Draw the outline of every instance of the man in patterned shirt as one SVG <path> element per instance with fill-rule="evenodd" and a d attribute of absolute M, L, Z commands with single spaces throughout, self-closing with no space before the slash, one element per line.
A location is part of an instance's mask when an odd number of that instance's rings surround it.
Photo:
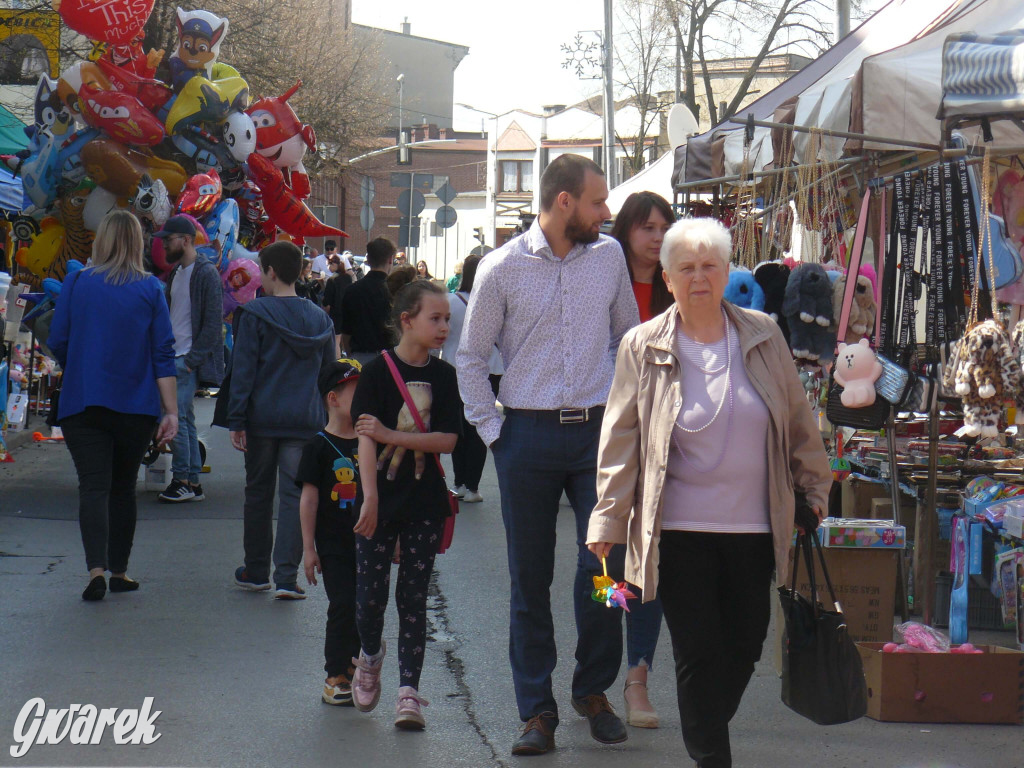
<path fill-rule="evenodd" d="M 494 453 L 506 532 L 511 588 L 510 656 L 520 717 L 526 725 L 511 752 L 516 755 L 542 754 L 553 748 L 558 712 L 550 679 L 557 660 L 549 595 L 554 569 L 556 518 L 562 493 L 567 495 L 576 517 L 578 562 L 573 594 L 578 636 L 572 690 L 572 708 L 589 719 L 592 737 L 604 744 L 626 741 L 626 729 L 603 693 L 614 683 L 622 660 L 621 614 L 591 600 L 592 576 L 601 573 L 601 564 L 584 546 L 588 523 L 596 501 L 597 452 L 604 405 L 613 379 L 615 355 L 623 333 L 640 322 L 623 254 L 616 240 L 600 234 L 600 225 L 610 217 L 605 177 L 598 165 L 581 156 L 566 154 L 551 163 L 541 179 L 541 211 L 532 228 L 482 260 L 467 311 L 457 359 L 460 389 L 468 418 Z M 498 393 L 506 418 L 499 414 L 488 378 L 490 350 L 497 343 L 506 368 Z M 624 552 L 617 546 L 609 559 L 610 573 L 622 575 Z"/>

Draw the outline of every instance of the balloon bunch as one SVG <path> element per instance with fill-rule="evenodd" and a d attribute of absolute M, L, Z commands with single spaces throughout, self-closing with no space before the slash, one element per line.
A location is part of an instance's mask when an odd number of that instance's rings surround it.
<path fill-rule="evenodd" d="M 1 158 L 21 179 L 25 193 L 21 211 L 13 212 L 12 234 L 19 243 L 15 260 L 31 272 L 38 287 L 44 279 L 63 280 L 70 261 L 87 262 L 95 232 L 104 215 L 114 208 L 128 208 L 138 216 L 149 236 L 173 214 L 189 214 L 198 225 L 197 249 L 218 266 L 225 280 L 225 314 L 254 296 L 259 274 L 254 251 L 282 236 L 301 244 L 305 237 L 348 235 L 319 221 L 304 203 L 311 186 L 302 161 L 307 151 L 317 151 L 314 128 L 302 123 L 288 102 L 301 85 L 301 80 L 280 96 L 261 98 L 250 104 L 249 86 L 238 71 L 217 58 L 229 28 L 229 20 L 204 10 L 176 10 L 178 43 L 165 63 L 163 51 L 142 51 L 143 28 L 153 8 L 153 0 L 58 0 L 53 3 L 66 25 L 95 42 L 90 59 L 70 65 L 56 81 L 43 74 L 36 90 L 33 125 L 26 128 L 30 146 L 18 154 Z M 170 271 L 160 241 L 147 237 L 152 271 L 158 275 Z"/>
<path fill-rule="evenodd" d="M 608 576 L 606 558 L 602 558 L 603 575 L 593 576 L 594 589 L 590 595 L 594 601 L 603 603 L 609 608 L 617 606 L 629 612 L 627 599 L 637 599 L 636 595 L 629 590 L 625 582 L 616 582 Z"/>

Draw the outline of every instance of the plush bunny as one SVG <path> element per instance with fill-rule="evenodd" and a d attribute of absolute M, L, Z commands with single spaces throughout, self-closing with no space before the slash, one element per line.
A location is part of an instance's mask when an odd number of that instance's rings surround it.
<path fill-rule="evenodd" d="M 955 383 L 955 392 L 962 397 L 966 434 L 970 436 L 997 437 L 999 412 L 1005 399 L 1017 399 L 1020 392 L 1021 368 L 1009 336 L 999 323 L 989 320 L 972 327 L 958 342 L 944 376 L 944 384 Z"/>
<path fill-rule="evenodd" d="M 727 285 L 724 294 L 724 298 L 731 303 L 742 308 L 764 311 L 765 297 L 763 290 L 757 282 L 749 269 L 737 268 L 730 271 Z"/>
<path fill-rule="evenodd" d="M 860 266 L 845 337 L 842 341 L 848 344 L 855 344 L 862 338 L 870 336 L 875 324 L 877 304 L 875 298 L 874 286 L 876 279 L 874 267 L 869 264 Z M 841 314 L 844 295 L 846 287 L 846 275 L 841 275 L 836 281 L 833 287 L 833 305 L 834 313 L 837 323 Z"/>
<path fill-rule="evenodd" d="M 834 380 L 845 389 L 839 397 L 843 405 L 850 408 L 866 407 L 874 403 L 876 394 L 873 383 L 881 376 L 883 370 L 870 347 L 868 340 L 862 337 L 858 343 L 850 344 L 838 343 L 838 355 L 833 374 Z"/>
<path fill-rule="evenodd" d="M 782 309 L 787 283 L 791 272 L 791 268 L 780 262 L 764 262 L 756 266 L 753 273 L 765 296 L 764 307 L 763 311 L 770 315 L 779 325 L 788 344 L 790 336 L 788 323 L 782 313 Z"/>
<path fill-rule="evenodd" d="M 816 361 L 830 359 L 835 340 L 835 333 L 829 330 L 833 321 L 832 286 L 827 274 L 821 265 L 813 263 L 804 263 L 792 271 L 788 280 L 781 312 L 789 324 L 791 349 L 796 357 Z"/>

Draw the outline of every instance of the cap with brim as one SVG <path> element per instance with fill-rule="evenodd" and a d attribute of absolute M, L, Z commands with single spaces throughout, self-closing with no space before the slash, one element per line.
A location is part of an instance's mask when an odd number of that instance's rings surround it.
<path fill-rule="evenodd" d="M 342 384 L 358 380 L 361 370 L 361 364 L 353 359 L 344 358 L 331 362 L 322 367 L 318 379 L 318 388 L 321 396 L 326 396 L 326 394 Z"/>
<path fill-rule="evenodd" d="M 177 215 L 169 218 L 161 229 L 153 235 L 155 238 L 162 238 L 171 235 L 187 235 L 195 238 L 197 232 L 195 226 L 186 216 L 181 215 Z"/>

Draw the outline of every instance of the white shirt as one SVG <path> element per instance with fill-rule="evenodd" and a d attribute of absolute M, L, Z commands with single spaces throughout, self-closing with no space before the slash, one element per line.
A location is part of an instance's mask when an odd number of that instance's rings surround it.
<path fill-rule="evenodd" d="M 510 408 L 545 410 L 592 407 L 605 404 L 612 383 L 616 351 L 624 333 L 640 321 L 622 249 L 615 239 L 602 235 L 595 243 L 575 245 L 563 260 L 554 256 L 537 219 L 528 231 L 485 257 L 479 265 L 456 357 L 460 389 L 468 418 L 488 446 L 498 438 L 502 424 L 488 379 L 490 352 L 496 343 L 506 367 L 498 399 Z"/>
<path fill-rule="evenodd" d="M 314 273 L 318 273 L 322 276 L 327 274 L 328 270 L 328 265 L 327 256 L 321 253 L 312 260 L 312 270 Z"/>
<path fill-rule="evenodd" d="M 441 350 L 441 357 L 453 365 L 456 365 L 456 354 L 460 343 L 469 297 L 468 293 L 460 292 L 447 294 L 450 307 L 450 317 L 449 334 Z M 489 361 L 489 374 L 494 375 L 501 375 L 505 372 L 498 347 L 494 346 Z"/>
<path fill-rule="evenodd" d="M 171 287 L 171 297 L 170 314 L 172 329 L 174 337 L 174 353 L 176 357 L 187 355 L 191 351 L 192 343 L 191 303 L 190 294 L 190 281 L 195 262 L 176 272 Z"/>

